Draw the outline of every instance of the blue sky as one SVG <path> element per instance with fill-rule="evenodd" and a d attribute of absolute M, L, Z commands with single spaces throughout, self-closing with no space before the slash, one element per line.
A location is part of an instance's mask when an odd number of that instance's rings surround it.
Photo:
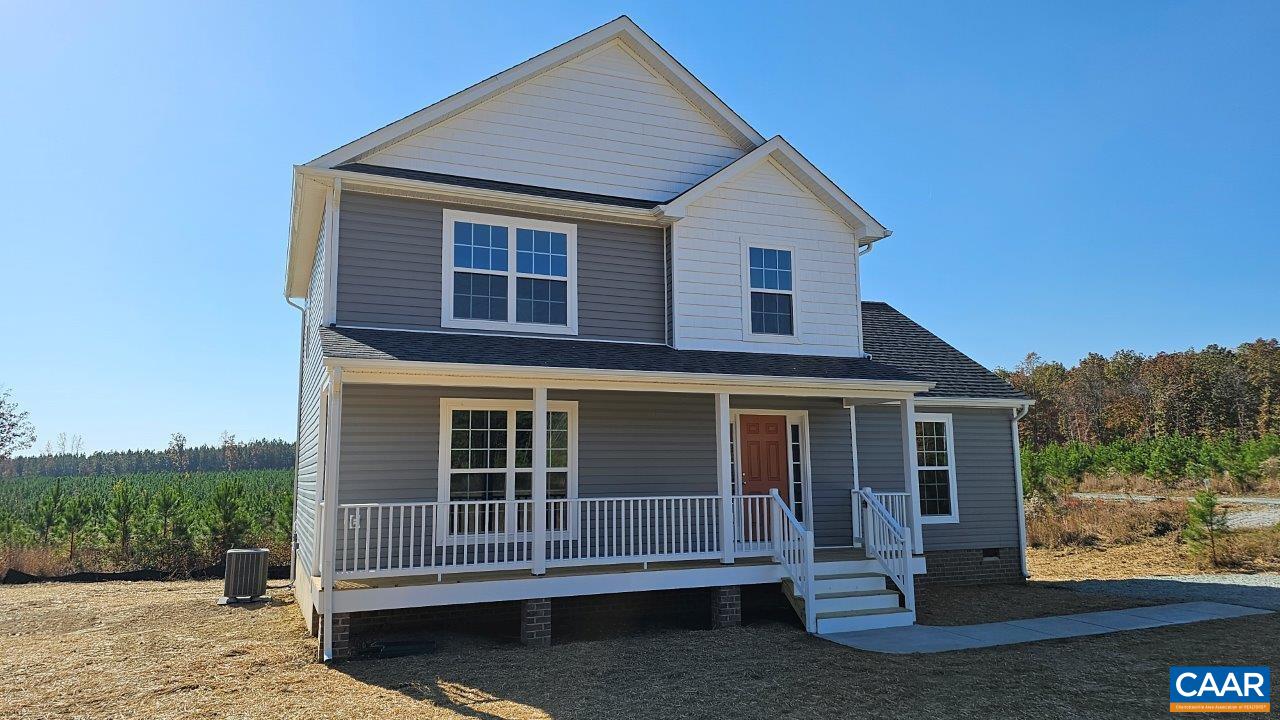
<path fill-rule="evenodd" d="M 782 134 L 895 233 L 864 260 L 864 295 L 891 302 L 987 366 L 1012 365 L 1029 351 L 1071 363 L 1087 352 L 1132 348 L 1146 353 L 1275 336 L 1279 327 L 1280 87 L 1280 3 L 1212 2 L 707 4 L 701 3 L 306 3 L 5 3 L 0 11 L 0 128 L 4 130 L 8 171 L 0 175 L 0 380 L 30 412 L 43 441 L 61 432 L 81 434 L 90 449 L 162 446 L 172 431 L 211 443 L 224 428 L 242 437 L 294 435 L 298 314 L 281 299 L 291 168 L 626 12 L 765 136 Z"/>

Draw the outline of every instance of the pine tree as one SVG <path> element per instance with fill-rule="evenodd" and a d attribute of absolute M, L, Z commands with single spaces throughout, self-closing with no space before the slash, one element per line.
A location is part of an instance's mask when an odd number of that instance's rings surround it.
<path fill-rule="evenodd" d="M 1217 494 L 1208 489 L 1197 492 L 1188 503 L 1188 523 L 1181 536 L 1195 555 L 1203 554 L 1207 548 L 1212 566 L 1219 564 L 1216 552 L 1218 538 L 1227 530 L 1226 512 L 1218 507 L 1218 499 Z"/>

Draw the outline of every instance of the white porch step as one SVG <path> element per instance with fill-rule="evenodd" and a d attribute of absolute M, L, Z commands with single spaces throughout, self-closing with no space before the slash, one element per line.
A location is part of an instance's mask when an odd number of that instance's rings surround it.
<path fill-rule="evenodd" d="M 872 572 L 826 572 L 826 568 L 820 566 L 815 570 L 814 583 L 814 594 L 871 590 L 886 590 L 886 579 L 883 574 Z"/>
<path fill-rule="evenodd" d="M 882 569 L 878 561 L 873 559 L 858 559 L 854 560 L 820 561 L 815 563 L 815 573 L 820 575 L 825 574 L 868 573 L 878 573 Z"/>
<path fill-rule="evenodd" d="M 896 591 L 885 589 L 873 590 L 818 593 L 815 597 L 815 611 L 820 616 L 829 613 L 890 608 L 899 608 L 899 595 Z"/>
<path fill-rule="evenodd" d="M 915 619 L 915 612 L 899 607 L 833 612 L 818 612 L 816 622 L 818 635 L 912 625 Z"/>

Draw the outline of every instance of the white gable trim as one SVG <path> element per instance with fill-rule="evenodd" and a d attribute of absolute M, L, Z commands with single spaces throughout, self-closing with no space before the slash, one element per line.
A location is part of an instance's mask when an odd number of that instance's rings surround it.
<path fill-rule="evenodd" d="M 659 208 L 666 217 L 677 219 L 685 216 L 689 207 L 720 187 L 743 175 L 761 163 L 773 160 L 782 170 L 826 205 L 857 233 L 859 244 L 867 245 L 892 233 L 863 209 L 784 139 L 779 135 L 771 139 Z"/>
<path fill-rule="evenodd" d="M 642 30 L 628 17 L 622 16 L 612 21 L 352 142 L 307 163 L 307 167 L 330 168 L 355 161 L 395 142 L 465 111 L 545 71 L 560 65 L 618 38 L 647 65 L 669 81 L 713 122 L 722 127 L 745 151 L 764 143 L 764 138 Z"/>

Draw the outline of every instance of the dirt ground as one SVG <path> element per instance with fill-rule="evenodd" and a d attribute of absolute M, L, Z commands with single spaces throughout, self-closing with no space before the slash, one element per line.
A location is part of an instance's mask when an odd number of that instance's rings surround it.
<path fill-rule="evenodd" d="M 791 624 L 766 622 L 728 630 L 662 632 L 534 649 L 495 640 L 440 636 L 432 653 L 411 657 L 353 661 L 327 667 L 314 663 L 314 640 L 306 636 L 289 594 L 275 590 L 272 604 L 256 608 L 215 606 L 218 582 L 0 585 L 0 672 L 6 690 L 0 695 L 0 717 L 29 718 L 507 718 L 696 717 L 881 718 L 891 716 L 923 718 L 1167 718 L 1167 668 L 1173 664 L 1275 665 L 1280 625 L 1276 615 L 935 655 L 899 656 L 860 652 L 808 636 Z M 1037 605 L 1044 614 L 1065 611 L 1072 597 L 1034 586 L 1024 593 L 1000 588 L 929 593 L 930 612 Z"/>
<path fill-rule="evenodd" d="M 1132 543 L 1053 549 L 1029 548 L 1027 557 L 1030 576 L 1036 580 L 1115 579 L 1148 576 L 1167 576 L 1214 572 L 1280 572 L 1280 555 L 1275 546 L 1277 534 L 1273 531 L 1252 531 L 1229 539 L 1238 545 L 1248 542 L 1254 545 L 1267 544 L 1266 551 L 1251 549 L 1246 553 L 1249 561 L 1226 567 L 1213 568 L 1188 558 L 1185 549 L 1173 535 L 1142 539 Z"/>

